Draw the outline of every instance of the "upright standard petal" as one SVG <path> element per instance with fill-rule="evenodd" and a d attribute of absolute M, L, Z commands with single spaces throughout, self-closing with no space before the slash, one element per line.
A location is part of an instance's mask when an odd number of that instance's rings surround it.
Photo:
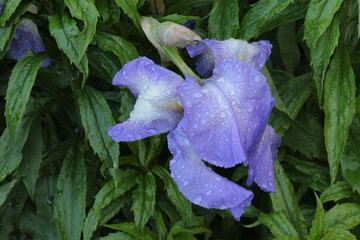
<path fill-rule="evenodd" d="M 236 58 L 248 64 L 258 70 L 261 70 L 270 55 L 272 46 L 269 41 L 264 41 L 254 42 L 250 44 L 245 41 L 237 39 L 231 39 L 223 41 L 207 39 L 203 39 L 199 44 L 194 46 L 188 45 L 187 50 L 190 56 L 193 57 L 200 55 L 199 59 L 196 63 L 196 68 L 198 72 L 201 76 L 206 78 L 211 76 L 214 68 L 217 63 L 222 60 L 228 58 Z"/>
<path fill-rule="evenodd" d="M 182 104 L 184 108 L 184 113 L 188 120 L 188 126 L 186 130 L 189 136 L 189 139 L 197 155 L 204 160 L 221 167 L 232 167 L 239 163 L 247 164 L 250 147 L 259 141 L 268 121 L 269 115 L 274 103 L 269 87 L 266 82 L 266 78 L 260 72 L 246 64 L 236 59 L 226 59 L 219 62 L 215 67 L 213 77 L 205 82 L 204 86 L 200 86 L 193 78 L 187 76 L 186 80 L 178 87 L 178 93 Z"/>
<path fill-rule="evenodd" d="M 249 169 L 248 174 L 247 185 L 250 185 L 254 180 L 260 188 L 265 191 L 270 192 L 275 192 L 274 171 L 273 163 L 277 156 L 277 149 L 280 144 L 280 139 L 271 126 L 267 125 L 263 133 L 260 141 L 251 148 L 249 155 Z"/>
<path fill-rule="evenodd" d="M 187 126 L 187 122 L 186 118 L 183 118 L 176 129 L 172 131 L 168 136 L 168 146 L 174 157 L 170 162 L 171 174 L 178 186 L 181 193 L 193 203 L 206 208 L 223 209 L 229 209 L 235 218 L 239 221 L 242 214 L 247 206 L 249 206 L 253 197 L 253 193 L 228 180 L 227 178 L 222 177 L 214 172 L 202 162 L 202 160 L 195 154 L 184 130 Z"/>
<path fill-rule="evenodd" d="M 145 57 L 141 57 L 126 64 L 116 75 L 113 80 L 113 85 L 127 86 L 137 99 L 137 100 L 128 120 L 122 123 L 111 127 L 108 133 L 115 141 L 134 141 L 174 129 L 182 116 L 183 110 L 179 103 L 177 96 L 176 89 L 183 80 L 180 76 L 162 67 L 157 65 L 152 61 Z"/>
<path fill-rule="evenodd" d="M 18 60 L 28 51 L 31 50 L 35 52 L 41 52 L 46 51 L 42 40 L 37 28 L 36 24 L 30 20 L 23 20 L 17 27 L 16 31 L 9 50 L 10 55 L 15 59 Z M 42 67 L 46 67 L 50 65 L 50 60 L 46 59 L 42 65 Z"/>

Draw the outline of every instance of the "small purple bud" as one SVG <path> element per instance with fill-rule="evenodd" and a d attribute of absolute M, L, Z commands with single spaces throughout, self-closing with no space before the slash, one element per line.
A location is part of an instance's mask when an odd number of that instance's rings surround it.
<path fill-rule="evenodd" d="M 188 28 L 188 29 L 193 30 L 195 28 L 196 22 L 194 19 L 190 19 L 185 23 L 182 25 Z"/>

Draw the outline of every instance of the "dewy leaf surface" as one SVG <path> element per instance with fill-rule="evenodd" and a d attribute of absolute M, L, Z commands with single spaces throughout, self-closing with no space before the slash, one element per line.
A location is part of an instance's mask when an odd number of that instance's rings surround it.
<path fill-rule="evenodd" d="M 239 29 L 239 9 L 237 0 L 216 0 L 214 5 L 210 14 L 209 23 L 208 30 L 209 28 L 209 38 L 221 40 L 225 40 L 232 37 L 236 37 Z"/>
<path fill-rule="evenodd" d="M 119 179 L 115 180 L 121 183 L 118 187 L 115 186 L 115 182 L 113 179 L 107 182 L 98 192 L 95 197 L 95 201 L 93 204 L 92 208 L 86 218 L 84 225 L 84 230 L 83 232 L 84 240 L 89 240 L 96 229 L 98 225 L 101 220 L 101 211 L 108 206 L 114 201 L 120 197 L 124 195 L 124 193 L 131 189 L 136 183 L 136 179 L 137 173 L 134 171 L 127 171 L 119 174 Z"/>
<path fill-rule="evenodd" d="M 345 230 L 349 230 L 356 226 L 360 224 L 360 207 L 358 204 L 352 203 L 345 203 L 343 204 L 339 204 L 335 206 L 327 212 L 326 212 L 324 217 L 325 231 L 328 231 L 332 229 L 337 228 Z"/>
<path fill-rule="evenodd" d="M 19 128 L 25 112 L 26 105 L 29 100 L 31 90 L 35 82 L 36 77 L 39 69 L 42 63 L 45 59 L 44 55 L 35 54 L 30 51 L 22 57 L 17 63 L 13 69 L 9 80 L 8 87 L 6 95 L 6 104 L 5 109 L 6 121 L 9 132 L 14 139 L 16 133 Z"/>
<path fill-rule="evenodd" d="M 286 9 L 294 0 L 261 0 L 251 6 L 251 9 L 247 13 L 241 23 L 240 28 L 240 32 L 239 37 L 248 40 L 261 34 L 264 29 L 270 30 L 269 26 L 272 19 L 276 23 L 276 16 Z M 291 14 L 291 18 L 295 16 L 299 13 L 299 6 L 297 9 L 297 13 Z M 284 23 L 284 21 L 280 21 L 280 23 Z"/>
<path fill-rule="evenodd" d="M 50 34 L 54 37 L 59 48 L 66 54 L 70 61 L 74 63 L 77 67 L 84 75 L 84 79 L 86 79 L 88 75 L 88 61 L 86 55 L 84 55 L 85 50 L 83 50 L 83 44 L 80 36 L 81 34 L 77 26 L 75 21 L 67 16 L 65 13 L 61 15 L 52 15 L 48 17 L 49 21 L 49 26 Z"/>
<path fill-rule="evenodd" d="M 355 79 L 347 49 L 344 47 L 339 47 L 335 52 L 334 57 L 331 62 L 330 67 L 326 75 L 324 90 L 324 101 L 325 121 L 324 126 L 325 143 L 328 155 L 328 159 L 330 170 L 331 182 L 334 182 L 338 171 L 338 168 L 345 145 L 347 139 L 349 126 L 351 125 L 355 111 Z"/>
<path fill-rule="evenodd" d="M 314 72 L 314 78 L 317 89 L 318 99 L 319 105 L 322 105 L 324 81 L 326 71 L 330 61 L 330 59 L 335 49 L 338 44 L 338 42 L 340 35 L 340 14 L 336 14 L 333 19 L 331 23 L 326 30 L 314 43 L 314 47 L 310 47 L 311 62 Z"/>
<path fill-rule="evenodd" d="M 112 51 L 119 59 L 122 65 L 134 59 L 139 57 L 139 55 L 134 45 L 120 37 L 115 35 L 102 32 L 98 32 L 100 33 L 97 33 L 96 38 L 98 44 L 101 49 L 105 51 Z"/>
<path fill-rule="evenodd" d="M 84 56 L 85 52 L 95 33 L 99 14 L 95 5 L 92 0 L 64 0 L 65 3 L 69 8 L 72 15 L 73 16 L 83 21 L 85 25 L 83 30 L 79 36 L 81 45 L 79 45 L 80 49 L 79 55 L 77 61 L 80 62 Z"/>
<path fill-rule="evenodd" d="M 86 172 L 84 154 L 84 146 L 76 140 L 65 158 L 57 182 L 57 194 L 54 201 L 54 216 L 59 233 L 60 238 L 64 240 L 73 240 L 80 239 L 83 226 L 83 222 L 85 218 L 87 179 Z"/>
<path fill-rule="evenodd" d="M 152 215 L 154 210 L 156 193 L 156 186 L 155 179 L 152 173 L 148 171 L 148 173 L 137 179 L 138 185 L 137 189 L 133 193 L 133 202 L 132 209 L 134 213 L 134 223 L 142 229 L 148 221 Z"/>
<path fill-rule="evenodd" d="M 288 236 L 296 238 L 294 239 L 299 239 L 299 235 L 298 234 L 283 212 L 273 212 L 268 214 L 260 213 L 259 217 L 261 221 L 265 226 L 269 228 L 272 233 L 275 237 Z"/>
<path fill-rule="evenodd" d="M 295 195 L 294 189 L 288 177 L 286 176 L 282 167 L 278 161 L 274 162 L 275 171 L 276 193 L 270 194 L 271 200 L 273 204 L 274 211 L 280 212 L 284 213 L 288 220 L 296 230 L 299 236 L 302 240 L 307 233 L 306 228 L 303 222 L 304 217 L 301 211 Z"/>
<path fill-rule="evenodd" d="M 93 88 L 86 86 L 83 90 L 78 93 L 77 100 L 80 111 L 82 125 L 84 129 L 91 146 L 96 154 L 98 154 L 99 158 L 107 164 L 108 168 L 113 169 L 118 169 L 118 161 L 120 152 L 118 143 L 114 141 L 110 137 L 107 132 L 110 126 L 115 124 L 109 107 L 107 103 L 102 94 Z"/>
<path fill-rule="evenodd" d="M 0 27 L 4 27 L 7 20 L 9 20 L 9 19 L 21 2 L 21 0 L 7 0 L 4 5 L 2 11 L 2 12 L 0 15 Z M 0 3 L 1 5 L 1 1 Z"/>
<path fill-rule="evenodd" d="M 360 194 L 360 183 L 359 179 L 360 165 L 360 148 L 359 150 L 360 142 L 360 125 L 359 118 L 355 116 L 353 123 L 350 128 L 349 134 L 341 160 L 341 164 L 342 172 L 344 177 L 351 186 L 353 190 Z"/>

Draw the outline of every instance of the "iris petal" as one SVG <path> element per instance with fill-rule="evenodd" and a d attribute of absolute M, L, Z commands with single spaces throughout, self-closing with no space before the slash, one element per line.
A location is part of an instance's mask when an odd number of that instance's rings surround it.
<path fill-rule="evenodd" d="M 227 178 L 222 177 L 214 172 L 202 162 L 202 160 L 195 154 L 184 130 L 187 126 L 187 121 L 184 117 L 176 129 L 170 132 L 168 136 L 168 144 L 170 150 L 174 156 L 170 163 L 170 167 L 172 175 L 178 186 L 181 193 L 193 203 L 206 208 L 225 209 L 229 209 L 236 219 L 239 220 L 246 207 L 249 206 L 253 197 L 253 193 L 228 180 Z"/>
<path fill-rule="evenodd" d="M 260 140 L 261 135 L 265 129 L 274 100 L 271 96 L 270 90 L 265 78 L 260 72 L 246 64 L 236 59 L 226 59 L 219 62 L 215 68 L 212 79 L 206 81 L 204 86 L 200 86 L 193 78 L 187 76 L 186 80 L 178 87 L 178 91 L 181 102 L 184 108 L 184 113 L 188 120 L 188 125 L 187 130 L 190 141 L 197 155 L 204 160 L 221 167 L 232 167 L 239 163 L 248 164 L 248 160 L 250 148 Z"/>
<path fill-rule="evenodd" d="M 261 41 L 252 43 L 248 43 L 245 41 L 237 39 L 231 39 L 223 41 L 207 39 L 203 39 L 198 45 L 194 46 L 187 46 L 187 50 L 190 56 L 193 57 L 199 55 L 201 55 L 196 63 L 196 68 L 198 72 L 201 76 L 206 78 L 211 76 L 212 71 L 217 63 L 222 60 L 228 58 L 236 58 L 242 61 L 259 70 L 263 67 L 270 54 L 272 46 L 269 41 Z"/>
<path fill-rule="evenodd" d="M 126 64 L 116 75 L 113 81 L 114 85 L 127 86 L 137 99 L 133 110 L 130 114 L 130 118 L 126 121 L 110 128 L 109 133 L 115 141 L 133 141 L 145 138 L 154 135 L 172 130 L 177 124 L 182 116 L 182 108 L 179 104 L 176 91 L 176 87 L 184 80 L 180 76 L 164 68 L 157 65 L 152 61 L 145 57 L 141 57 Z"/>
<path fill-rule="evenodd" d="M 28 51 L 31 50 L 35 52 L 44 52 L 45 48 L 42 40 L 37 28 L 36 24 L 30 20 L 23 20 L 17 27 L 16 31 L 9 50 L 10 55 L 15 59 L 18 60 Z M 46 59 L 42 65 L 42 67 L 46 67 L 50 65 L 50 60 Z"/>
<path fill-rule="evenodd" d="M 249 169 L 247 183 L 249 186 L 254 180 L 260 188 L 265 191 L 270 192 L 275 192 L 274 171 L 273 162 L 276 158 L 277 153 L 277 149 L 280 144 L 280 139 L 271 126 L 267 125 L 267 126 L 258 144 L 254 146 L 249 157 Z"/>

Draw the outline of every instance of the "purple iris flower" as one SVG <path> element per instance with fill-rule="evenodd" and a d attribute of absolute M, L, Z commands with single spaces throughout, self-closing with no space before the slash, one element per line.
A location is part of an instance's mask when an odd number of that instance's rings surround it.
<path fill-rule="evenodd" d="M 127 86 L 137 99 L 134 109 L 130 114 L 130 118 L 126 121 L 110 128 L 109 135 L 116 141 L 133 141 L 141 139 L 161 133 L 167 132 L 175 128 L 182 116 L 183 111 L 177 96 L 176 89 L 183 80 L 180 76 L 173 72 L 156 64 L 146 57 L 141 57 L 126 64 L 115 76 L 113 80 L 113 85 Z"/>
<path fill-rule="evenodd" d="M 270 43 L 263 41 L 259 43 L 243 43 L 244 49 L 238 52 L 245 52 L 251 56 L 240 55 L 221 58 L 207 59 L 206 51 L 212 51 L 213 56 L 218 56 L 217 50 L 209 48 L 201 52 L 195 48 L 204 48 L 200 45 L 193 48 L 187 47 L 189 52 L 193 50 L 202 55 L 199 60 L 203 64 L 206 59 L 213 61 L 214 66 L 211 70 L 211 78 L 198 81 L 187 75 L 185 80 L 176 74 L 157 65 L 146 57 L 141 57 L 126 64 L 113 80 L 113 84 L 128 87 L 137 99 L 134 109 L 128 120 L 110 128 L 109 133 L 115 141 L 133 141 L 157 134 L 169 131 L 168 140 L 169 149 L 174 156 L 170 163 L 171 173 L 181 192 L 193 203 L 207 208 L 228 209 L 238 221 L 253 197 L 253 193 L 220 176 L 207 167 L 202 160 L 219 167 L 232 167 L 239 163 L 249 166 L 248 185 L 255 181 L 264 191 L 275 192 L 273 161 L 276 157 L 280 140 L 271 126 L 267 124 L 274 102 L 265 78 L 259 70 L 268 58 L 271 47 Z M 207 46 L 204 42 L 217 40 L 205 40 L 200 43 Z M 267 46 L 262 48 L 258 46 Z"/>
<path fill-rule="evenodd" d="M 210 77 L 215 66 L 218 62 L 224 59 L 231 58 L 236 58 L 248 64 L 258 70 L 261 70 L 269 56 L 270 55 L 272 46 L 269 41 L 262 41 L 254 42 L 250 44 L 245 41 L 237 39 L 230 39 L 223 41 L 209 39 L 205 39 L 195 46 L 189 45 L 186 47 L 188 52 L 191 57 L 200 56 L 196 64 L 196 70 L 202 77 L 206 78 Z"/>
<path fill-rule="evenodd" d="M 10 54 L 14 59 L 18 60 L 30 50 L 37 52 L 44 52 L 45 50 L 44 44 L 38 31 L 37 25 L 32 21 L 27 19 L 20 22 L 17 27 L 9 49 Z M 45 59 L 41 67 L 48 67 L 51 63 L 50 59 Z M 29 11 L 35 13 L 37 12 L 37 8 L 33 6 L 30 6 Z M 0 15 L 2 12 L 3 6 L 0 2 Z"/>
<path fill-rule="evenodd" d="M 45 48 L 42 40 L 37 28 L 37 26 L 33 21 L 29 20 L 23 20 L 17 27 L 15 34 L 10 46 L 9 53 L 14 59 L 18 60 L 30 50 L 37 52 L 44 52 Z M 50 59 L 45 59 L 41 67 L 46 67 L 50 65 Z"/>

